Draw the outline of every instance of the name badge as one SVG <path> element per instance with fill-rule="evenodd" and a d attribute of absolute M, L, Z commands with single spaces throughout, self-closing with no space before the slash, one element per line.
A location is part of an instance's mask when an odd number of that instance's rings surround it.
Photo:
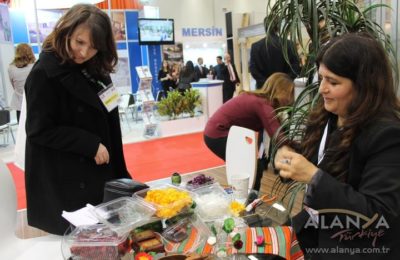
<path fill-rule="evenodd" d="M 111 84 L 105 89 L 104 89 L 98 93 L 99 96 L 103 104 L 107 110 L 109 112 L 110 112 L 118 106 L 119 98 L 120 96 L 116 88 L 113 84 Z"/>

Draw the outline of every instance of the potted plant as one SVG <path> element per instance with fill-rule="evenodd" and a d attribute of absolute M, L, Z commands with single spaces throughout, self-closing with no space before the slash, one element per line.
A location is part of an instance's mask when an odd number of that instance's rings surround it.
<path fill-rule="evenodd" d="M 177 90 L 173 91 L 168 92 L 168 93 L 167 97 L 160 100 L 157 105 L 158 107 L 157 112 L 162 116 L 167 116 L 171 119 L 174 119 L 183 112 L 184 105 L 183 104 L 183 97 Z"/>
<path fill-rule="evenodd" d="M 190 117 L 194 117 L 196 107 L 200 106 L 201 104 L 200 94 L 199 90 L 195 89 L 187 89 L 184 93 L 183 104 L 184 102 L 184 112 L 190 114 Z"/>
<path fill-rule="evenodd" d="M 171 119 L 176 119 L 180 115 L 184 113 L 189 113 L 190 117 L 194 117 L 195 109 L 197 106 L 201 105 L 200 93 L 199 90 L 193 89 L 189 89 L 184 92 L 183 96 L 179 91 L 174 90 L 169 92 L 166 98 L 161 99 L 158 103 L 158 113 L 162 116 L 167 116 Z"/>

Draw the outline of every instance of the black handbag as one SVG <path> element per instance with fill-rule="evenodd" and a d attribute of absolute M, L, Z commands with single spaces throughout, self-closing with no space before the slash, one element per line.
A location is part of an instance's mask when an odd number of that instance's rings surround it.
<path fill-rule="evenodd" d="M 106 182 L 104 189 L 104 192 L 103 203 L 106 202 L 122 197 L 131 196 L 136 192 L 144 189 L 149 188 L 149 186 L 145 184 L 131 179 L 125 178 L 120 178 L 122 179 L 117 179 Z"/>

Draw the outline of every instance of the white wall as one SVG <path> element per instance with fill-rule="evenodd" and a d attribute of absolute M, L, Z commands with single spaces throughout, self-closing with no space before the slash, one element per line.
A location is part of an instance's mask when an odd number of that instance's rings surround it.
<path fill-rule="evenodd" d="M 6 102 L 7 106 L 9 106 L 13 92 L 13 90 L 8 74 L 8 67 L 9 65 L 12 61 L 14 57 L 14 47 L 12 43 L 0 43 L 0 72 L 1 76 L 0 80 L 1 80 L 0 84 L 2 88 L 0 91 L 2 96 L 3 96 L 4 102 Z"/>
<path fill-rule="evenodd" d="M 190 60 L 196 64 L 197 62 L 197 58 L 202 56 L 203 60 L 203 64 L 208 67 L 211 65 L 215 66 L 216 64 L 217 66 L 216 57 L 219 56 L 223 56 L 224 50 L 221 48 L 214 47 L 210 48 L 208 47 L 200 48 L 196 48 L 190 47 L 188 48 L 184 48 L 183 51 L 184 59 L 184 63 L 185 63 L 189 60 Z"/>
<path fill-rule="evenodd" d="M 230 10 L 233 14 L 237 14 L 250 13 L 250 18 L 251 24 L 256 24 L 262 22 L 266 14 L 266 9 L 268 1 L 266 0 L 214 0 L 214 14 L 216 18 L 215 20 L 217 25 L 225 27 L 225 21 L 224 12 L 230 12 Z M 270 0 L 271 3 L 275 2 L 275 0 Z"/>
<path fill-rule="evenodd" d="M 235 14 L 250 13 L 250 20 L 255 24 L 262 22 L 266 14 L 267 0 L 155 0 L 150 2 L 152 6 L 158 6 L 160 11 L 160 18 L 173 18 L 175 21 L 175 36 L 177 41 L 182 41 L 182 37 L 181 28 L 184 27 L 213 27 L 211 26 L 225 28 L 225 12 L 231 11 Z M 233 28 L 236 30 L 239 28 Z"/>
<path fill-rule="evenodd" d="M 214 26 L 213 9 L 213 0 L 156 0 L 152 2 L 152 5 L 159 7 L 160 13 L 160 18 L 173 18 L 175 23 L 175 40 L 179 42 L 183 41 L 181 32 L 183 27 L 210 27 Z"/>
<path fill-rule="evenodd" d="M 189 59 L 196 63 L 197 57 L 203 57 L 205 65 L 215 64 L 215 58 L 216 54 L 221 55 L 226 50 L 225 12 L 233 12 L 233 26 L 235 40 L 237 30 L 241 25 L 242 13 L 249 13 L 251 24 L 262 23 L 266 14 L 267 0 L 153 0 L 149 4 L 159 7 L 160 18 L 173 18 L 175 22 L 175 42 L 183 42 L 185 61 Z M 217 28 L 223 28 L 223 37 L 186 37 L 182 36 L 182 27 L 207 28 L 215 26 Z M 208 47 L 202 47 L 203 43 L 208 43 Z M 237 54 L 235 49 L 235 59 L 238 59 Z M 185 46 L 191 46 L 186 49 Z"/>

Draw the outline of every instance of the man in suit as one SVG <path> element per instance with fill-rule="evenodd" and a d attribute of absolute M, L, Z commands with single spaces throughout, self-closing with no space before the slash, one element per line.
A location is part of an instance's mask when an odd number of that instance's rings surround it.
<path fill-rule="evenodd" d="M 276 72 L 282 72 L 290 75 L 294 80 L 300 72 L 300 66 L 298 57 L 293 42 L 288 47 L 288 63 L 285 59 L 283 53 L 283 49 L 280 38 L 277 34 L 277 28 L 266 37 L 252 44 L 250 56 L 250 73 L 256 81 L 256 88 L 260 89 L 269 76 Z"/>
<path fill-rule="evenodd" d="M 225 65 L 222 60 L 222 56 L 217 56 L 216 58 L 217 64 L 218 65 L 214 66 L 214 74 L 213 79 L 223 80 L 223 76 L 222 75 L 221 70 Z"/>
<path fill-rule="evenodd" d="M 224 81 L 223 84 L 223 103 L 227 102 L 228 100 L 232 98 L 237 85 L 240 83 L 240 80 L 234 64 L 232 63 L 231 62 L 231 57 L 229 53 L 225 53 L 224 57 L 225 63 L 221 70 L 222 77 Z"/>
<path fill-rule="evenodd" d="M 206 66 L 203 66 L 203 58 L 199 57 L 197 61 L 198 61 L 198 63 L 195 68 L 195 72 L 197 76 L 197 78 L 206 78 L 209 71 L 208 70 Z"/>

